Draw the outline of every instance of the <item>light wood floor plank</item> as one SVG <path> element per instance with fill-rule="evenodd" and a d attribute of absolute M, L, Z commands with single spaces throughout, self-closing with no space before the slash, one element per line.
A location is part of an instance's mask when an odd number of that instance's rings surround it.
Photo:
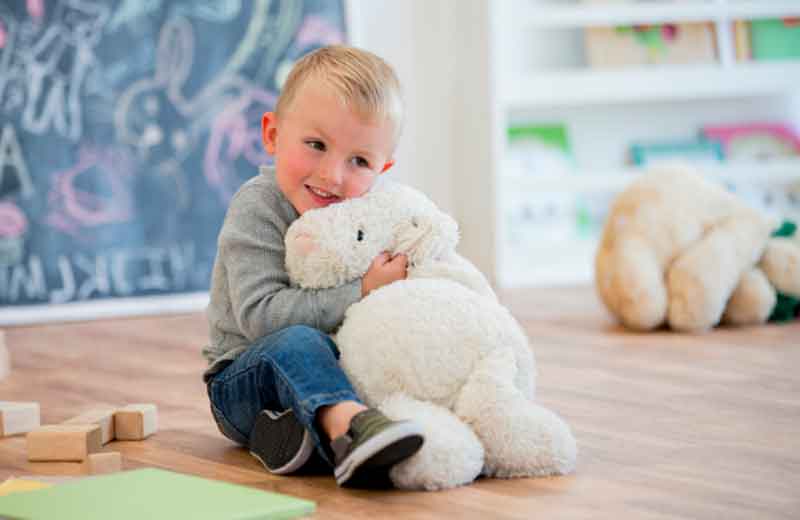
<path fill-rule="evenodd" d="M 153 466 L 299 496 L 318 502 L 318 518 L 342 519 L 409 518 L 639 518 L 659 520 L 681 518 L 800 519 L 800 323 L 740 329 L 720 329 L 704 335 L 680 335 L 667 332 L 640 334 L 626 332 L 613 324 L 589 288 L 511 291 L 501 295 L 528 332 L 539 366 L 538 399 L 570 422 L 579 443 L 578 471 L 573 475 L 548 479 L 482 480 L 464 488 L 434 493 L 346 490 L 337 488 L 331 476 L 276 477 L 265 473 L 253 458 L 218 434 L 213 422 L 200 376 L 205 364 L 199 353 L 208 333 L 203 314 L 14 328 L 7 329 L 7 342 L 12 358 L 13 373 L 0 384 L 0 400 L 40 401 L 43 423 L 60 422 L 93 406 L 155 401 L 159 408 L 160 432 L 144 442 L 115 442 L 109 447 L 124 453 L 126 468 Z M 23 436 L 0 439 L 0 480 L 15 475 L 75 473 L 76 465 L 27 462 Z"/>

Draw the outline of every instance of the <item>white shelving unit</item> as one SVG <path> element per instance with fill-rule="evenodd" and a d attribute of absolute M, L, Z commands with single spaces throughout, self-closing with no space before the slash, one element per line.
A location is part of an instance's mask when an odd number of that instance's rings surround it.
<path fill-rule="evenodd" d="M 647 24 L 678 22 L 699 22 L 737 19 L 778 18 L 800 15 L 800 6 L 796 0 L 705 0 L 674 1 L 666 0 L 659 3 L 621 4 L 584 4 L 577 2 L 530 2 L 513 16 L 518 27 L 530 26 L 543 27 L 574 27 L 581 28 L 589 26 Z"/>
<path fill-rule="evenodd" d="M 486 216 L 482 219 L 466 214 L 465 252 L 502 287 L 590 283 L 598 231 L 581 235 L 556 227 L 551 232 L 533 236 L 509 229 L 509 209 L 516 202 L 533 197 L 552 199 L 552 206 L 543 209 L 556 215 L 569 205 L 569 198 L 582 197 L 600 206 L 642 172 L 624 165 L 627 148 L 634 141 L 690 138 L 704 124 L 732 124 L 756 121 L 779 121 L 800 123 L 800 61 L 768 62 L 736 62 L 731 22 L 741 19 L 800 17 L 800 0 L 668 0 L 639 3 L 529 0 L 471 1 L 472 16 L 486 15 L 485 54 L 477 53 L 488 79 L 484 87 L 489 101 L 484 120 L 490 123 L 483 133 L 490 145 L 489 159 L 475 152 L 475 163 L 490 165 L 490 176 L 474 180 L 464 190 L 469 212 Z M 715 64 L 639 66 L 613 69 L 592 69 L 586 62 L 582 31 L 588 27 L 662 23 L 709 22 L 714 24 L 718 59 Z M 568 129 L 575 167 L 570 173 L 529 177 L 504 170 L 507 156 L 506 130 L 513 123 L 565 123 Z M 709 175 L 726 183 L 772 186 L 784 190 L 787 185 L 800 186 L 800 160 L 786 160 L 755 164 L 722 164 L 705 168 Z M 464 124 L 478 123 L 478 116 L 465 116 Z"/>
<path fill-rule="evenodd" d="M 524 74 L 501 85 L 499 96 L 502 104 L 509 109 L 523 110 L 527 108 L 660 101 L 673 101 L 733 98 L 787 94 L 800 85 L 800 63 L 782 63 L 766 62 L 741 64 L 729 66 L 715 65 L 685 65 L 637 67 L 621 70 L 577 70 Z"/>

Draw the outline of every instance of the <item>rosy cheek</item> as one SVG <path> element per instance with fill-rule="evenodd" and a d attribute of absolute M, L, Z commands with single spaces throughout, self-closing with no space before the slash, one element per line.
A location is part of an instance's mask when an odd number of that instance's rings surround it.
<path fill-rule="evenodd" d="M 298 176 L 303 176 L 309 173 L 313 166 L 313 161 L 308 152 L 301 147 L 297 147 L 289 153 L 285 154 L 281 158 L 286 168 L 293 172 Z"/>
<path fill-rule="evenodd" d="M 359 175 L 351 178 L 346 184 L 344 192 L 344 198 L 347 199 L 361 196 L 370 189 L 375 180 L 375 176 L 369 175 Z"/>

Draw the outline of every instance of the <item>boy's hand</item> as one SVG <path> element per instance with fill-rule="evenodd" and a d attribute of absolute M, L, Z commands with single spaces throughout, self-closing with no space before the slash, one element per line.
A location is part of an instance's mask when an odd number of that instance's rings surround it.
<path fill-rule="evenodd" d="M 374 259 L 362 280 L 362 299 L 373 290 L 398 280 L 406 279 L 407 274 L 407 255 L 401 254 L 391 257 L 388 252 L 383 252 Z"/>

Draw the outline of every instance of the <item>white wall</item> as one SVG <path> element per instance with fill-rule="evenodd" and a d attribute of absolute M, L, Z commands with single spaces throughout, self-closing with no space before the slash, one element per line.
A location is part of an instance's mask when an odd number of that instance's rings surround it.
<path fill-rule="evenodd" d="M 394 177 L 422 189 L 446 210 L 453 211 L 451 183 L 449 177 L 451 170 L 451 154 L 450 121 L 453 108 L 449 99 L 452 65 L 446 57 L 452 55 L 452 25 L 448 12 L 454 8 L 454 0 L 427 1 L 423 0 L 352 0 L 350 4 L 352 11 L 352 42 L 381 56 L 394 67 L 402 83 L 406 105 L 406 122 L 397 153 L 397 162 L 393 172 Z"/>
<path fill-rule="evenodd" d="M 491 171 L 489 91 L 486 0 L 349 0 L 352 43 L 382 56 L 396 69 L 404 88 L 406 107 L 406 123 L 397 154 L 397 164 L 392 171 L 395 178 L 420 189 L 458 220 L 462 231 L 461 252 L 477 264 L 487 274 L 494 275 L 493 247 L 487 247 L 486 241 L 492 239 L 494 226 L 493 189 L 487 177 Z M 481 216 L 469 211 L 474 197 L 489 198 L 492 210 Z"/>

